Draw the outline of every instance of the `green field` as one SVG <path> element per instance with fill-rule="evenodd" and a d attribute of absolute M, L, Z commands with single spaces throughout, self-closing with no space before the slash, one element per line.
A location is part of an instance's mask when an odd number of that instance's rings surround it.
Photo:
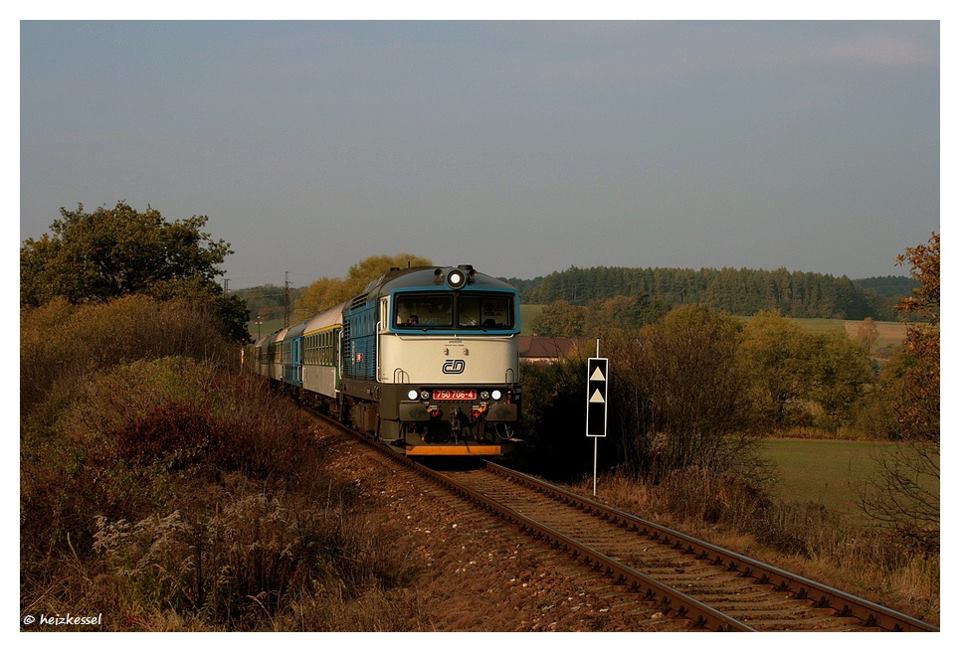
<path fill-rule="evenodd" d="M 809 501 L 821 503 L 828 507 L 853 516 L 859 516 L 857 505 L 858 491 L 877 469 L 877 460 L 895 451 L 897 444 L 884 442 L 866 442 L 827 440 L 766 439 L 762 443 L 762 455 L 775 464 L 779 475 L 776 493 L 785 500 Z"/>

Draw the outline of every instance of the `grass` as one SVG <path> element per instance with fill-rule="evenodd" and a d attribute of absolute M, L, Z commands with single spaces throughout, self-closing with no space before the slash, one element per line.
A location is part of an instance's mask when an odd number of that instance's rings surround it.
<path fill-rule="evenodd" d="M 775 464 L 778 472 L 779 480 L 774 490 L 776 496 L 788 501 L 813 502 L 821 504 L 844 515 L 857 522 L 865 522 L 865 517 L 858 507 L 858 497 L 865 484 L 878 469 L 878 461 L 897 451 L 898 443 L 871 441 L 768 439 L 762 442 L 761 450 L 763 457 Z"/>
<path fill-rule="evenodd" d="M 780 476 L 775 493 L 784 500 L 810 501 L 819 503 L 843 513 L 857 515 L 857 490 L 875 470 L 877 457 L 891 450 L 896 445 L 891 443 L 830 440 L 811 440 L 769 439 L 762 442 L 762 456 L 775 464 Z"/>

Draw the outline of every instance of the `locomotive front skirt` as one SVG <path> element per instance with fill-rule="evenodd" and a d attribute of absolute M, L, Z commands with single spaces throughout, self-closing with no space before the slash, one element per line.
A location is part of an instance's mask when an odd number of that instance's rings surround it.
<path fill-rule="evenodd" d="M 520 329 L 518 292 L 506 283 L 476 271 L 469 264 L 456 267 L 424 267 L 390 271 L 351 300 L 293 326 L 259 339 L 248 356 L 254 371 L 284 385 L 356 429 L 404 448 L 408 455 L 501 455 L 504 443 L 515 440 L 519 420 L 521 396 L 517 339 Z"/>

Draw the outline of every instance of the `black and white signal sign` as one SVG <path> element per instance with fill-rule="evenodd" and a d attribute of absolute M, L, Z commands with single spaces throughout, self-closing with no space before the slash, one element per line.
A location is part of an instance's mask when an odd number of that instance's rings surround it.
<path fill-rule="evenodd" d="M 587 383 L 587 405 L 586 436 L 591 437 L 606 437 L 608 382 L 608 358 L 588 358 Z"/>

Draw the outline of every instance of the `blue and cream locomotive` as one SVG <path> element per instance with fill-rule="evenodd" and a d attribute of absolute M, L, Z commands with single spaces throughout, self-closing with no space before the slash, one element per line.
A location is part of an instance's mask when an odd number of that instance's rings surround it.
<path fill-rule="evenodd" d="M 408 455 L 499 455 L 505 443 L 515 439 L 520 413 L 519 365 L 516 336 L 520 333 L 518 292 L 502 281 L 474 270 L 469 264 L 456 267 L 427 267 L 393 270 L 367 286 L 362 294 L 343 304 L 256 341 L 252 358 L 257 372 L 290 387 L 309 401 L 317 402 L 351 427 L 404 448 Z"/>

